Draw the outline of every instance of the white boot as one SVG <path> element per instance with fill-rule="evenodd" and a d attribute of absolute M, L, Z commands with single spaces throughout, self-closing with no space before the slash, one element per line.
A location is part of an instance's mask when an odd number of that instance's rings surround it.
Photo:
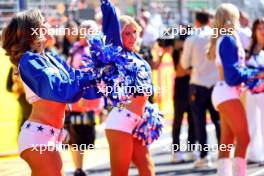
<path fill-rule="evenodd" d="M 233 160 L 233 176 L 246 176 L 246 166 L 247 168 L 246 164 L 246 160 L 243 158 L 239 157 L 235 157 Z"/>
<path fill-rule="evenodd" d="M 220 160 L 219 158 L 217 172 L 217 176 L 232 176 L 232 162 L 230 158 L 221 158 Z"/>

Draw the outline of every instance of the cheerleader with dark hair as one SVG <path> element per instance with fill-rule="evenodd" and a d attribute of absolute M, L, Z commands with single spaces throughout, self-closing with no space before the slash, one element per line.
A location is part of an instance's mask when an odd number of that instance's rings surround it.
<path fill-rule="evenodd" d="M 98 97 L 97 90 L 91 87 L 95 83 L 90 73 L 71 68 L 57 56 L 44 52 L 47 33 L 48 29 L 40 10 L 31 10 L 22 12 L 13 17 L 3 32 L 3 48 L 10 59 L 17 69 L 17 72 L 22 79 L 27 101 L 32 104 L 32 111 L 28 119 L 21 128 L 18 141 L 19 151 L 20 156 L 28 163 L 32 171 L 32 175 L 41 176 L 58 176 L 63 175 L 61 158 L 57 147 L 64 139 L 66 134 L 62 127 L 63 127 L 65 108 L 67 103 L 72 103 L 78 101 L 81 97 L 92 99 Z M 94 90 L 93 93 L 86 90 Z"/>

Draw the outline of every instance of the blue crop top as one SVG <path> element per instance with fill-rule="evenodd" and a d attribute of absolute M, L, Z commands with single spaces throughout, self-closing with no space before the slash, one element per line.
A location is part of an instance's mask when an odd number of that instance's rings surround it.
<path fill-rule="evenodd" d="M 219 50 L 218 50 L 222 65 L 223 65 L 224 75 L 226 83 L 230 86 L 235 86 L 239 85 L 244 82 L 247 82 L 247 80 L 251 79 L 254 75 L 251 69 L 244 67 L 243 69 L 239 69 L 239 54 L 238 49 L 235 38 L 234 37 L 230 35 L 225 35 L 227 36 L 224 36 L 220 39 Z"/>
<path fill-rule="evenodd" d="M 19 65 L 19 72 L 24 84 L 38 96 L 41 98 L 64 103 L 72 103 L 77 101 L 81 98 L 92 99 L 100 97 L 100 96 L 97 92 L 97 88 L 92 86 L 95 85 L 95 81 L 88 72 L 86 72 L 69 67 L 68 65 L 57 56 L 46 53 L 47 58 L 45 58 L 38 53 L 28 51 L 20 58 Z"/>

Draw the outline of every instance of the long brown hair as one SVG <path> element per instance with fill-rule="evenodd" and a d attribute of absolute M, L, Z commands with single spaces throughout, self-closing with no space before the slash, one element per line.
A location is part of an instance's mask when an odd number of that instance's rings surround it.
<path fill-rule="evenodd" d="M 2 39 L 3 43 L 2 48 L 6 51 L 6 55 L 10 57 L 10 61 L 17 67 L 19 62 L 20 57 L 27 51 L 30 50 L 30 46 L 33 42 L 39 38 L 39 31 L 43 21 L 43 18 L 40 11 L 36 9 L 34 10 L 30 10 L 18 13 L 17 15 L 13 17 L 9 23 L 3 30 Z M 38 34 L 35 33 L 33 29 L 38 29 Z"/>
<path fill-rule="evenodd" d="M 260 24 L 264 24 L 264 18 L 260 18 L 256 19 L 253 23 L 252 30 L 251 40 L 250 44 L 246 58 L 247 61 L 254 53 L 254 50 L 258 42 L 256 34 L 257 28 Z"/>

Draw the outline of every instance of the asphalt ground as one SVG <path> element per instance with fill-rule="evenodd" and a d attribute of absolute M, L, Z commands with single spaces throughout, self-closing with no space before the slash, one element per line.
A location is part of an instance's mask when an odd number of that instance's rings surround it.
<path fill-rule="evenodd" d="M 217 152 L 213 151 L 210 152 L 209 155 L 212 161 L 212 166 L 209 168 L 198 169 L 194 168 L 193 160 L 186 160 L 185 162 L 175 163 L 172 162 L 172 157 L 170 148 L 171 144 L 171 126 L 166 126 L 160 139 L 152 144 L 150 148 L 153 160 L 155 164 L 155 171 L 156 175 L 165 176 L 174 176 L 178 175 L 189 176 L 198 176 L 202 175 L 215 176 L 216 174 L 217 156 Z M 110 176 L 109 155 L 108 145 L 104 135 L 103 125 L 97 128 L 97 138 L 94 150 L 85 151 L 84 156 L 84 169 L 86 173 L 90 176 Z M 0 176 L 28 176 L 31 174 L 29 168 L 25 162 L 17 156 L 12 156 L 10 157 L 4 157 L 0 158 Z M 72 176 L 73 174 L 74 168 L 71 157 L 70 152 L 66 150 L 61 152 L 61 156 L 62 156 L 65 174 L 67 176 Z M 247 175 L 252 176 L 264 176 L 264 166 L 260 166 L 257 164 L 248 165 Z M 208 143 L 213 145 L 216 141 L 215 137 L 214 128 L 212 124 L 207 124 L 208 139 Z M 187 135 L 187 126 L 184 124 L 180 138 L 182 143 L 186 143 Z M 138 174 L 136 169 L 132 163 L 129 172 L 129 176 L 137 176 Z M 185 154 L 186 156 L 189 154 Z"/>

